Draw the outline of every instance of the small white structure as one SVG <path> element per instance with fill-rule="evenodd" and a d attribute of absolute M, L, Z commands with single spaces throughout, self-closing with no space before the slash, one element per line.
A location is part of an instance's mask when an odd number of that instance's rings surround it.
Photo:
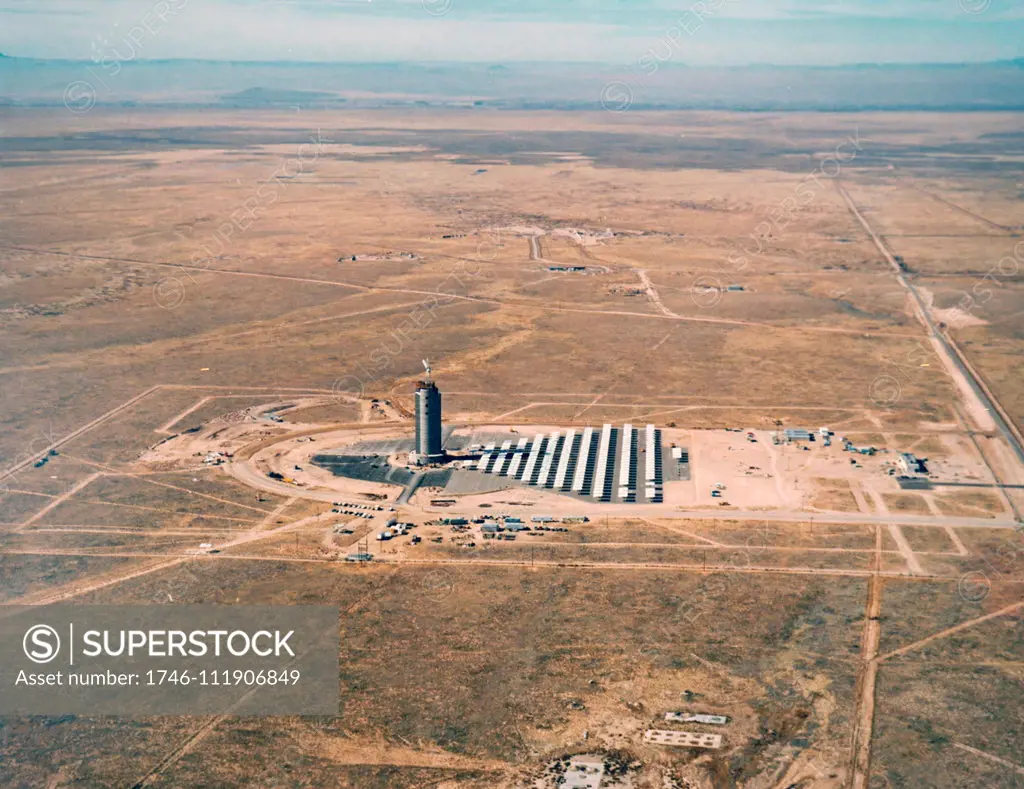
<path fill-rule="evenodd" d="M 665 715 L 665 721 L 684 723 L 695 723 L 711 725 L 726 725 L 729 719 L 725 716 L 705 714 L 692 714 L 676 712 L 670 712 Z"/>
<path fill-rule="evenodd" d="M 620 438 L 621 448 L 620 446 L 621 456 L 619 467 L 619 498 L 625 500 L 633 496 L 634 492 L 630 486 L 633 469 L 633 450 L 634 430 L 632 424 L 625 424 L 621 431 Z"/>
<path fill-rule="evenodd" d="M 907 475 L 922 474 L 927 472 L 924 462 L 911 453 L 901 453 L 898 458 L 898 463 L 903 473 Z"/>
<path fill-rule="evenodd" d="M 648 744 L 705 749 L 720 749 L 722 742 L 722 735 L 670 730 L 659 730 L 651 729 L 644 732 L 643 741 Z"/>
<path fill-rule="evenodd" d="M 575 493 L 582 493 L 586 477 L 586 473 L 592 452 L 592 438 L 594 431 L 592 427 L 588 427 L 583 431 L 578 458 L 573 477 L 571 487 L 571 491 Z"/>
<path fill-rule="evenodd" d="M 652 424 L 647 424 L 645 430 L 645 483 L 646 487 L 653 487 L 657 481 L 656 468 L 656 427 Z"/>
<path fill-rule="evenodd" d="M 559 785 L 565 789 L 601 789 L 605 770 L 603 758 L 593 756 L 576 756 L 571 759 L 564 775 L 564 782 Z"/>
<path fill-rule="evenodd" d="M 607 501 L 610 499 L 605 494 L 606 479 L 609 463 L 609 455 L 612 432 L 612 426 L 609 422 L 603 426 L 600 439 L 592 490 L 592 495 L 599 500 Z"/>

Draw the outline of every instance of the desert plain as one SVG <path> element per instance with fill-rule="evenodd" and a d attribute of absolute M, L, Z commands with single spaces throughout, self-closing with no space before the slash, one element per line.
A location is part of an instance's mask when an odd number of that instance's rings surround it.
<path fill-rule="evenodd" d="M 89 113 L 1 108 L 0 225 L 1 422 L 0 599 L 8 603 L 332 604 L 343 612 L 337 717 L 112 719 L 79 717 L 3 719 L 0 783 L 18 787 L 548 787 L 582 754 L 603 764 L 606 786 L 769 789 L 1015 787 L 1021 783 L 1024 579 L 1019 528 L 1024 486 L 1019 427 L 1024 416 L 1022 187 L 1024 144 L 1019 113 L 578 112 L 442 109 L 302 111 L 95 108 Z M 594 505 L 584 523 L 499 541 L 442 524 L 451 515 L 584 513 L 564 496 L 531 488 L 463 496 L 426 488 L 400 504 L 396 485 L 344 482 L 305 464 L 316 450 L 411 434 L 412 393 L 427 357 L 444 396 L 444 422 L 463 434 L 650 422 L 692 453 L 692 475 L 658 506 Z M 728 717 L 728 726 L 689 725 L 724 737 L 719 750 L 672 748 L 643 742 L 643 733 L 680 708 Z M 333 511 L 337 501 L 385 502 L 425 540 L 376 542 L 381 523 Z M 823 427 L 879 454 L 857 460 L 839 446 L 773 444 L 782 429 Z M 927 458 L 934 485 L 905 490 L 889 472 L 901 452 Z M 374 561 L 354 564 L 344 558 L 369 543 Z M 727 478 L 725 502 L 709 492 Z"/>

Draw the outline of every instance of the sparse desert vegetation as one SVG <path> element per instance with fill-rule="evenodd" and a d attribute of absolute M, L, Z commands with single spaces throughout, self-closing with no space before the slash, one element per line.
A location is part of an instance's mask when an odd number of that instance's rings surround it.
<path fill-rule="evenodd" d="M 1013 787 L 1020 778 L 1020 555 L 1016 523 L 1024 478 L 1006 437 L 947 364 L 882 249 L 887 250 L 1016 427 L 1022 414 L 1018 275 L 1002 277 L 990 301 L 962 304 L 962 297 L 1020 237 L 1017 114 L 630 112 L 408 108 L 211 109 L 99 107 L 86 114 L 0 106 L 5 148 L 0 330 L 5 348 L 0 443 L 0 591 L 4 603 L 331 604 L 342 610 L 338 716 L 196 719 L 3 718 L 3 785 L 196 787 L 529 788 L 563 775 L 573 757 L 590 755 L 636 789 Z M 397 458 L 396 442 L 412 433 L 412 389 L 427 356 L 443 391 L 446 423 L 462 435 L 649 422 L 692 456 L 662 506 L 584 504 L 537 486 L 452 494 L 434 477 L 401 502 L 402 485 L 376 480 L 348 484 L 307 460 L 335 450 Z M 728 725 L 692 724 L 685 729 L 724 736 L 720 751 L 650 745 L 642 735 L 677 709 L 728 716 Z M 807 193 L 806 176 L 856 128 L 864 151 Z M 318 129 L 328 141 L 294 178 L 274 175 Z M 483 515 L 521 517 L 529 528 L 484 537 Z M 275 197 L 243 230 L 233 220 L 259 188 Z M 909 489 L 899 452 L 928 460 Z M 375 540 L 390 518 L 414 525 L 395 540 Z M 541 530 L 531 516 L 551 513 L 561 531 Z M 785 428 L 808 428 L 817 438 L 786 440 Z M 776 211 L 804 195 L 784 224 Z M 344 561 L 368 546 L 373 563 Z"/>

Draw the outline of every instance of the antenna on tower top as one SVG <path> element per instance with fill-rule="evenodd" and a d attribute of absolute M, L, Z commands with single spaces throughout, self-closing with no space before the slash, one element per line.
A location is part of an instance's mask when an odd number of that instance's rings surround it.
<path fill-rule="evenodd" d="M 431 370 L 429 362 L 427 359 L 423 359 L 422 362 L 425 369 L 428 383 L 431 379 Z"/>

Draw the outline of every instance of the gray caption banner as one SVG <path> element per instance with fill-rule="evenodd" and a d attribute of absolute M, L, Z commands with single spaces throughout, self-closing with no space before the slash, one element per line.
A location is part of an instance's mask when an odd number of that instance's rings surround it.
<path fill-rule="evenodd" d="M 76 714 L 130 716 L 234 714 L 238 715 L 337 714 L 339 699 L 339 609 L 331 606 L 90 606 L 67 605 L 61 606 L 5 606 L 0 609 L 0 715 L 53 715 Z"/>

